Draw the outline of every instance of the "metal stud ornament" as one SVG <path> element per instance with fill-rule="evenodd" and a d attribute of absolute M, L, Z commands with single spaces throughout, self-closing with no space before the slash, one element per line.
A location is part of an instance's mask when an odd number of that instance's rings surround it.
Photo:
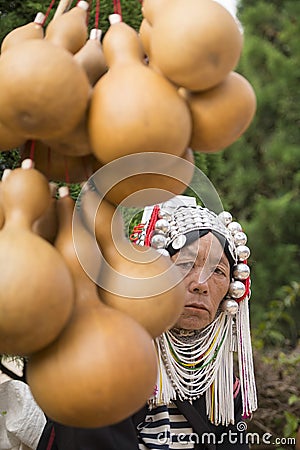
<path fill-rule="evenodd" d="M 234 221 L 230 222 L 227 226 L 228 230 L 230 231 L 232 235 L 234 235 L 239 232 L 242 232 L 242 228 L 240 224 L 237 222 Z"/>
<path fill-rule="evenodd" d="M 166 242 L 166 238 L 164 235 L 160 234 L 155 234 L 151 239 L 151 247 L 155 248 L 156 249 L 161 249 L 165 248 Z"/>
<path fill-rule="evenodd" d="M 245 287 L 244 283 L 240 282 L 242 281 L 234 280 L 236 281 L 231 282 L 229 288 L 228 294 L 234 299 L 238 299 L 242 297 L 245 293 L 246 288 Z"/>
<path fill-rule="evenodd" d="M 234 233 L 234 241 L 236 246 L 241 245 L 245 245 L 247 242 L 247 237 L 245 233 L 241 231 Z"/>
<path fill-rule="evenodd" d="M 157 221 L 155 225 L 155 230 L 157 231 L 161 231 L 163 233 L 168 233 L 170 230 L 170 222 L 169 224 L 168 220 L 162 218 Z"/>
<path fill-rule="evenodd" d="M 230 223 L 232 222 L 232 216 L 230 212 L 226 211 L 222 211 L 218 216 L 225 226 L 226 226 Z"/>
<path fill-rule="evenodd" d="M 234 277 L 238 280 L 246 280 L 250 275 L 250 269 L 248 265 L 244 263 L 238 263 L 233 269 L 233 273 Z"/>
<path fill-rule="evenodd" d="M 238 304 L 235 300 L 231 299 L 226 299 L 222 301 L 221 306 L 222 311 L 223 311 L 230 315 L 235 315 L 238 311 Z"/>
<path fill-rule="evenodd" d="M 245 245 L 238 245 L 236 248 L 237 257 L 239 261 L 243 261 L 248 259 L 250 255 L 250 248 Z"/>

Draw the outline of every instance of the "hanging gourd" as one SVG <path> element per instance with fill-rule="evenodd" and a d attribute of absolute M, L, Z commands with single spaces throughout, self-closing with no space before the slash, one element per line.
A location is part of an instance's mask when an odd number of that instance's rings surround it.
<path fill-rule="evenodd" d="M 50 193 L 48 183 L 44 176 L 34 168 L 25 168 L 29 160 L 24 160 L 21 167 L 9 172 L 2 182 L 2 204 L 5 220 L 4 225 L 0 233 L 0 267 L 1 279 L 0 302 L 0 352 L 6 354 L 27 355 L 46 346 L 56 338 L 69 319 L 72 311 L 74 300 L 74 290 L 71 275 L 63 259 L 54 247 L 31 230 L 33 224 L 46 210 L 50 201 Z"/>
<path fill-rule="evenodd" d="M 187 147 L 191 132 L 191 119 L 186 103 L 171 84 L 144 64 L 144 53 L 137 32 L 129 26 L 123 22 L 116 22 L 110 26 L 103 40 L 103 52 L 109 68 L 108 72 L 101 77 L 94 87 L 90 108 L 88 125 L 92 149 L 96 157 L 104 164 L 123 156 L 141 152 L 158 151 L 181 156 Z M 113 15 L 115 19 L 120 20 L 120 15 Z"/>
<path fill-rule="evenodd" d="M 3 40 L 1 46 L 1 53 L 2 53 L 12 47 L 21 43 L 25 40 L 32 39 L 43 39 L 44 35 L 43 24 L 45 17 L 43 13 L 39 12 L 35 17 L 34 21 L 14 29 L 9 33 L 6 36 Z"/>
<path fill-rule="evenodd" d="M 107 71 L 107 67 L 100 40 L 101 38 L 101 30 L 97 29 L 92 29 L 89 38 L 85 44 L 74 56 L 74 58 L 84 69 L 92 86 L 96 83 L 103 74 Z"/>
<path fill-rule="evenodd" d="M 1 230 L 4 224 L 5 218 L 4 219 L 4 214 L 2 204 L 1 189 L 2 189 L 1 185 L 2 187 L 2 183 L 0 180 L 0 230 Z"/>
<path fill-rule="evenodd" d="M 104 200 L 99 204 L 100 198 L 95 190 L 85 190 L 82 198 L 81 207 L 88 227 L 93 231 L 94 220 L 95 219 L 95 234 L 106 264 L 102 264 L 98 282 L 100 296 L 104 303 L 130 316 L 143 326 L 150 334 L 154 338 L 158 336 L 164 331 L 174 325 L 182 311 L 184 304 L 184 289 L 180 281 L 180 275 L 172 264 L 170 258 L 161 255 L 152 248 L 139 246 L 131 243 L 122 236 L 123 232 L 118 224 L 119 231 L 113 235 L 111 231 L 115 209 L 111 204 Z M 94 218 L 92 212 L 97 211 Z"/>
<path fill-rule="evenodd" d="M 142 11 L 142 17 L 146 19 L 150 26 L 152 26 L 155 19 L 155 16 L 160 13 L 160 9 L 164 6 L 168 6 L 170 4 L 170 0 L 143 0 L 141 11 Z"/>
<path fill-rule="evenodd" d="M 70 183 L 78 183 L 86 181 L 93 173 L 101 167 L 100 162 L 91 154 L 84 156 L 67 156 L 57 152 L 43 142 L 37 141 L 35 142 L 34 159 L 35 167 L 46 176 L 48 180 L 65 182 Z M 26 143 L 25 148 L 22 153 L 23 158 L 30 157 L 30 146 Z"/>
<path fill-rule="evenodd" d="M 27 139 L 48 139 L 62 137 L 76 127 L 86 111 L 90 94 L 90 85 L 84 71 L 69 52 L 44 40 L 26 40 L 0 56 L 0 81 L 1 87 L 0 110 L 0 121 L 18 135 L 23 136 Z"/>
<path fill-rule="evenodd" d="M 231 72 L 224 81 L 215 87 L 203 92 L 196 93 L 181 89 L 182 94 L 186 100 L 191 110 L 193 126 L 190 145 L 193 150 L 203 152 L 214 152 L 222 150 L 230 145 L 235 141 L 243 134 L 250 124 L 254 116 L 256 109 L 256 97 L 253 88 L 246 78 L 235 72 Z"/>
<path fill-rule="evenodd" d="M 76 157 L 88 155 L 92 153 L 88 132 L 87 125 L 87 113 L 85 113 L 76 127 L 69 132 L 60 138 L 56 138 L 42 141 L 57 153 L 67 156 L 76 156 Z"/>
<path fill-rule="evenodd" d="M 68 11 L 53 18 L 47 27 L 45 33 L 45 39 L 56 45 L 65 49 L 74 54 L 80 50 L 84 45 L 88 37 L 87 17 L 87 13 L 89 6 L 88 1 L 80 0 L 77 5 Z"/>
<path fill-rule="evenodd" d="M 55 240 L 58 228 L 58 224 L 56 206 L 57 201 L 56 198 L 57 188 L 57 184 L 53 182 L 50 182 L 49 185 L 51 196 L 50 204 L 43 215 L 36 220 L 33 224 L 32 228 L 33 232 L 40 236 L 44 239 L 53 244 Z"/>
<path fill-rule="evenodd" d="M 196 91 L 209 89 L 221 82 L 238 63 L 242 48 L 243 38 L 237 23 L 231 14 L 222 6 L 214 0 L 172 0 L 166 1 L 161 5 L 157 3 L 157 9 L 153 13 L 150 53 L 150 66 L 157 67 L 165 77 L 177 85 Z"/>
<path fill-rule="evenodd" d="M 141 153 L 133 156 L 131 155 L 104 166 L 104 168 L 94 175 L 93 180 L 99 192 L 105 194 L 106 199 L 113 204 L 117 205 L 123 202 L 123 206 L 145 207 L 147 205 L 164 202 L 176 195 L 182 194 L 186 190 L 192 179 L 194 172 L 194 156 L 191 149 L 187 149 L 181 158 L 176 156 L 164 153 Z M 130 175 L 134 167 L 134 174 Z"/>
<path fill-rule="evenodd" d="M 0 151 L 7 151 L 18 147 L 25 143 L 25 137 L 21 136 L 20 136 L 13 131 L 15 130 L 10 129 L 6 126 L 0 121 Z"/>
<path fill-rule="evenodd" d="M 58 198 L 59 231 L 56 242 L 57 247 L 63 256 L 74 278 L 76 294 L 75 306 L 71 320 L 55 342 L 42 351 L 31 356 L 28 361 L 27 372 L 28 383 L 37 402 L 49 417 L 65 425 L 84 427 L 96 427 L 108 425 L 121 421 L 143 406 L 153 391 L 156 378 L 156 357 L 151 339 L 147 332 L 128 316 L 106 306 L 100 300 L 94 283 L 82 268 L 75 251 L 72 233 L 72 221 L 74 202 L 68 197 Z M 97 253 L 93 256 L 93 244 L 88 232 L 78 221 L 74 232 L 80 242 L 98 267 L 100 263 Z"/>
<path fill-rule="evenodd" d="M 152 28 L 149 22 L 144 18 L 141 23 L 140 27 L 139 28 L 139 37 L 143 47 L 144 53 L 146 56 L 150 56 L 150 52 L 151 28 Z"/>

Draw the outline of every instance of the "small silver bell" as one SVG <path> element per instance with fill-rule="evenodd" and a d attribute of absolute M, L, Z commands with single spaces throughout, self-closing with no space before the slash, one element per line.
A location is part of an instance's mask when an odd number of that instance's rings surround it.
<path fill-rule="evenodd" d="M 250 255 L 250 248 L 245 245 L 238 245 L 236 248 L 236 252 L 238 260 L 243 261 L 248 259 Z"/>
<path fill-rule="evenodd" d="M 165 233 L 168 233 L 170 230 L 170 226 L 169 222 L 165 219 L 160 219 L 156 222 L 155 226 L 155 230 L 158 231 Z"/>
<path fill-rule="evenodd" d="M 229 290 L 228 292 L 231 297 L 235 299 L 237 298 L 237 299 L 243 296 L 245 292 L 246 289 L 244 284 L 240 281 L 236 281 L 230 283 Z"/>
<path fill-rule="evenodd" d="M 230 222 L 227 227 L 229 231 L 230 231 L 232 235 L 236 235 L 235 234 L 242 231 L 242 227 L 241 226 L 238 222 L 234 221 L 232 222 Z"/>
<path fill-rule="evenodd" d="M 247 237 L 245 233 L 241 231 L 234 234 L 234 241 L 236 246 L 241 245 L 245 245 L 247 242 Z"/>
<path fill-rule="evenodd" d="M 235 300 L 231 299 L 226 299 L 222 301 L 221 306 L 222 311 L 228 313 L 226 314 L 232 315 L 236 314 L 238 310 L 238 304 Z"/>
<path fill-rule="evenodd" d="M 155 234 L 151 239 L 151 247 L 152 247 L 156 249 L 160 249 L 165 248 L 167 240 L 165 236 L 161 234 Z"/>
<path fill-rule="evenodd" d="M 243 263 L 238 263 L 233 269 L 233 276 L 238 280 L 245 280 L 249 277 L 250 273 L 250 269 L 248 265 Z"/>
<path fill-rule="evenodd" d="M 231 213 L 226 211 L 222 211 L 222 212 L 218 214 L 219 219 L 222 221 L 225 226 L 226 226 L 230 223 L 232 222 L 232 217 Z"/>

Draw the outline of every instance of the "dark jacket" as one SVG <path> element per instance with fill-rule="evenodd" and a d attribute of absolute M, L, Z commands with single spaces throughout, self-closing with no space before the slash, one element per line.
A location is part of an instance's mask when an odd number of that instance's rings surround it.
<path fill-rule="evenodd" d="M 92 429 L 68 427 L 48 420 L 47 424 L 45 428 L 39 443 L 38 450 L 138 450 L 138 444 L 137 427 L 145 418 L 147 411 L 147 407 L 145 406 L 133 416 L 117 424 L 105 427 Z M 177 408 L 185 416 L 195 432 L 198 436 L 207 436 L 203 443 L 196 444 L 195 449 L 200 450 L 208 449 L 213 450 L 248 450 L 245 433 L 240 433 L 235 425 L 225 426 L 216 426 L 210 423 L 206 415 L 205 400 L 204 396 L 190 404 L 188 401 L 176 401 Z M 237 424 L 242 421 L 241 416 L 241 397 L 239 393 L 235 399 L 235 423 Z"/>

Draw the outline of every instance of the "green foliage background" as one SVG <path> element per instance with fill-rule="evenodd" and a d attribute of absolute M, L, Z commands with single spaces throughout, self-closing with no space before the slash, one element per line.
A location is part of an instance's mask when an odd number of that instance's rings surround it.
<path fill-rule="evenodd" d="M 241 138 L 223 151 L 215 154 L 195 154 L 197 166 L 207 175 L 217 190 L 224 205 L 242 224 L 247 233 L 249 245 L 252 251 L 250 259 L 252 284 L 251 316 L 254 327 L 254 347 L 259 349 L 296 347 L 299 336 L 300 313 L 299 309 L 300 209 L 299 193 L 300 183 L 300 119 L 299 115 L 300 93 L 300 47 L 299 43 L 300 29 L 300 2 L 293 0 L 240 0 L 239 16 L 244 28 L 244 46 L 242 55 L 236 71 L 244 75 L 252 85 L 257 95 L 257 112 L 251 125 Z M 46 0 L 35 1 L 25 0 L 6 1 L 0 0 L 0 42 L 11 29 L 33 20 L 38 11 L 46 12 L 50 2 Z M 139 0 L 121 0 L 123 20 L 137 30 L 141 21 L 141 5 Z M 108 15 L 113 12 L 113 0 L 100 0 L 100 26 L 104 34 L 108 27 Z M 18 152 L 0 153 L 0 172 L 5 167 L 14 167 L 18 160 Z M 285 429 L 291 428 L 293 433 L 297 425 L 296 412 L 300 408 L 285 412 Z M 91 2 L 90 28 L 93 28 L 95 4 Z M 294 394 L 290 402 L 299 403 Z M 278 416 L 272 426 L 278 427 Z"/>

